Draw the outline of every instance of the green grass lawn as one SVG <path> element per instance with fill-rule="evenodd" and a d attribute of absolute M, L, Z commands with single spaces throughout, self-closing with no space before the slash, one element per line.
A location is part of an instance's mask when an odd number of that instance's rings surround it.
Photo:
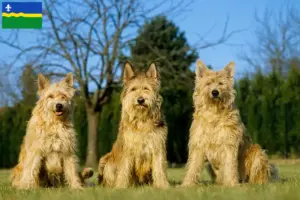
<path fill-rule="evenodd" d="M 9 174 L 9 170 L 0 170 L 0 199 L 10 200 L 11 199 L 61 199 L 65 200 L 72 199 L 126 199 L 130 200 L 135 199 L 169 199 L 173 200 L 180 199 L 201 199 L 205 200 L 210 199 L 246 199 L 253 200 L 262 199 L 266 200 L 270 199 L 282 199 L 286 200 L 291 199 L 300 199 L 300 163 L 292 163 L 288 164 L 280 163 L 278 166 L 280 171 L 281 181 L 276 182 L 263 185 L 256 185 L 244 184 L 237 187 L 227 188 L 211 184 L 206 172 L 206 171 L 202 174 L 201 181 L 202 183 L 197 186 L 190 188 L 175 188 L 176 185 L 180 183 L 184 175 L 184 169 L 169 169 L 168 174 L 169 180 L 172 185 L 172 187 L 168 189 L 156 189 L 149 187 L 144 187 L 124 189 L 110 189 L 97 186 L 87 188 L 82 191 L 75 191 L 69 188 L 55 189 L 41 189 L 26 191 L 12 189 L 8 180 Z M 96 182 L 96 173 L 91 181 Z"/>

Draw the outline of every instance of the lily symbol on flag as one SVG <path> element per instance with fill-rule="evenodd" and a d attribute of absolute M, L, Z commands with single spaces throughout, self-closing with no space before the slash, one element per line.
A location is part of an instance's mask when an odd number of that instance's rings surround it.
<path fill-rule="evenodd" d="M 5 8 L 7 12 L 11 12 L 10 11 L 12 7 L 8 4 L 7 5 Z"/>

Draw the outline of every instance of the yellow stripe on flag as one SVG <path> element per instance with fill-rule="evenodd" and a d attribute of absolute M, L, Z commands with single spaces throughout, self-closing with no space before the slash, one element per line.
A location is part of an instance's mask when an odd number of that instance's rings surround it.
<path fill-rule="evenodd" d="M 6 12 L 2 13 L 2 17 L 20 17 L 31 18 L 42 17 L 42 14 L 26 14 L 21 12 L 19 13 L 13 13 L 15 12 L 9 13 L 4 13 Z"/>

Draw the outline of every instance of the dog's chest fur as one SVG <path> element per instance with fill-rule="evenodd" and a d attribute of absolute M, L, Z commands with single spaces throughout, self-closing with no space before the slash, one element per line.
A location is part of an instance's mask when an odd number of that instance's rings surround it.
<path fill-rule="evenodd" d="M 152 165 L 153 160 L 153 156 L 157 155 L 158 151 L 159 151 L 163 148 L 162 145 L 166 136 L 166 131 L 164 131 L 164 128 L 153 125 L 149 125 L 149 123 L 145 123 L 145 124 L 142 128 L 138 128 L 130 126 L 124 127 L 123 132 L 124 149 L 126 153 L 133 157 L 134 163 L 135 161 L 135 166 L 140 166 L 144 168 L 145 167 L 150 169 Z"/>
<path fill-rule="evenodd" d="M 192 144 L 203 150 L 206 157 L 212 164 L 218 165 L 217 160 L 223 160 L 219 157 L 223 157 L 228 150 L 229 149 L 238 149 L 239 146 L 242 140 L 243 133 L 243 129 L 240 125 L 239 118 L 234 114 L 230 112 L 224 113 L 214 113 L 205 111 L 207 112 L 202 112 L 201 116 L 197 116 L 194 120 L 194 124 L 191 131 L 193 132 L 192 139 Z"/>
<path fill-rule="evenodd" d="M 161 134 L 165 134 L 159 129 L 152 129 L 145 131 L 133 130 L 129 128 L 125 130 L 124 137 L 124 141 L 126 149 L 132 153 L 132 155 L 137 156 L 135 157 L 148 156 L 146 157 L 153 155 L 154 152 L 158 150 L 157 144 L 161 142 Z"/>
<path fill-rule="evenodd" d="M 163 139 L 166 137 L 166 133 L 163 128 L 154 126 L 150 127 L 144 127 L 141 129 L 133 129 L 129 127 L 124 129 L 124 149 L 127 155 L 129 154 L 133 162 L 134 166 L 134 172 L 140 181 L 144 180 L 146 176 L 151 174 L 154 160 L 156 155 L 159 155 L 159 151 L 163 149 L 162 145 L 165 140 Z"/>
<path fill-rule="evenodd" d="M 56 124 L 44 130 L 43 139 L 44 142 L 43 149 L 44 154 L 46 155 L 49 153 L 55 152 L 59 153 L 59 152 L 64 154 L 71 153 L 74 145 L 75 139 L 74 132 L 72 128 L 67 127 L 62 124 Z"/>
<path fill-rule="evenodd" d="M 63 125 L 64 124 L 56 124 L 44 130 L 47 130 L 47 132 L 45 131 L 42 138 L 43 138 L 43 144 L 42 151 L 44 155 L 44 164 L 48 174 L 51 173 L 57 174 L 62 173 L 63 169 L 63 157 L 67 155 L 69 155 L 74 152 L 73 151 L 75 143 L 75 137 L 73 129 Z"/>

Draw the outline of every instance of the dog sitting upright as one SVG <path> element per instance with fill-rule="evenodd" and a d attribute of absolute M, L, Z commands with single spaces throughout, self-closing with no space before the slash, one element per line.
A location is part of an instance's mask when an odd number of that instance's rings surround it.
<path fill-rule="evenodd" d="M 152 184 L 156 187 L 164 188 L 169 186 L 166 171 L 166 150 L 167 126 L 162 114 L 161 109 L 162 98 L 159 94 L 160 82 L 158 73 L 155 64 L 151 64 L 149 68 L 146 72 L 134 72 L 131 65 L 127 62 L 125 65 L 123 81 L 124 87 L 121 96 L 122 106 L 121 119 L 117 139 L 112 147 L 112 151 L 103 156 L 100 160 L 98 169 L 99 175 L 99 183 L 109 187 L 124 188 L 134 185 L 147 184 Z"/>
<path fill-rule="evenodd" d="M 222 71 L 214 71 L 207 68 L 206 65 L 197 59 L 195 83 L 195 88 L 193 97 L 195 112 L 194 110 L 193 121 L 190 130 L 189 147 L 189 151 L 186 175 L 182 184 L 184 186 L 190 186 L 196 184 L 198 174 L 202 169 L 207 159 L 211 168 L 211 175 L 216 178 L 216 183 L 227 186 L 232 186 L 236 185 L 240 182 L 259 183 L 259 184 L 267 182 L 271 178 L 277 176 L 277 172 L 275 166 L 269 164 L 267 156 L 261 147 L 257 144 L 252 144 L 251 138 L 245 135 L 245 128 L 240 118 L 239 111 L 234 104 L 235 98 L 235 91 L 233 87 L 234 81 L 234 63 L 230 62 Z"/>
<path fill-rule="evenodd" d="M 52 84 L 41 74 L 38 78 L 38 91 L 39 99 L 32 113 L 32 116 L 27 125 L 26 135 L 24 137 L 19 157 L 19 161 L 17 165 L 13 170 L 12 175 L 12 185 L 20 189 L 25 189 L 36 188 L 40 186 L 52 186 L 56 187 L 63 186 L 66 181 L 72 188 L 81 188 L 85 179 L 90 177 L 93 173 L 92 169 L 86 168 L 83 173 L 77 173 L 76 169 L 78 160 L 75 154 L 76 146 L 76 137 L 71 118 L 72 110 L 72 101 L 75 91 L 73 87 L 73 76 L 70 72 L 62 81 Z"/>

